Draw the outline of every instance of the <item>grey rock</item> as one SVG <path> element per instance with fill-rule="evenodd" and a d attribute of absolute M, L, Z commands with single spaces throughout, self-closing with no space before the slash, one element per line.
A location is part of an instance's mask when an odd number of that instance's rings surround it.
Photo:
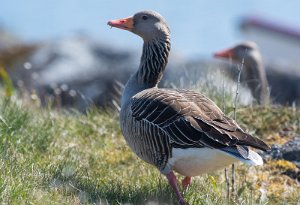
<path fill-rule="evenodd" d="M 114 100 L 118 101 L 121 89 L 118 82 L 125 83 L 135 66 L 133 53 L 129 52 L 117 50 L 106 44 L 97 42 L 87 37 L 74 35 L 67 38 L 53 40 L 44 43 L 31 55 L 26 59 L 16 65 L 14 69 L 11 69 L 11 75 L 15 84 L 22 89 L 24 88 L 30 92 L 35 91 L 40 98 L 43 104 L 47 104 L 50 100 L 54 104 L 63 107 L 71 107 L 79 109 L 81 111 L 85 111 L 90 105 L 103 106 L 109 105 Z"/>
<path fill-rule="evenodd" d="M 300 136 L 298 137 L 297 137 L 293 140 L 289 141 L 282 146 L 281 148 L 282 158 L 289 161 L 297 163 L 300 163 Z"/>
<path fill-rule="evenodd" d="M 265 159 L 282 159 L 295 163 L 298 168 L 300 168 L 300 136 L 296 137 L 294 139 L 287 142 L 283 145 L 282 146 L 276 145 L 274 145 L 272 146 L 270 151 L 263 153 L 264 160 Z"/>

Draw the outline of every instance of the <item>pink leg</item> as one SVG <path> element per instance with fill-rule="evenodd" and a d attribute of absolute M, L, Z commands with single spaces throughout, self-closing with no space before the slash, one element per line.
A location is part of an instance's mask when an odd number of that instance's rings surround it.
<path fill-rule="evenodd" d="M 169 172 L 166 176 L 169 182 L 169 183 L 175 192 L 179 200 L 179 204 L 182 205 L 187 205 L 187 204 L 184 200 L 180 192 L 179 191 L 177 184 L 177 182 L 175 174 L 174 174 L 172 170 L 171 172 Z"/>
<path fill-rule="evenodd" d="M 188 176 L 186 176 L 182 181 L 182 186 L 185 191 L 191 183 L 192 182 L 192 178 Z"/>

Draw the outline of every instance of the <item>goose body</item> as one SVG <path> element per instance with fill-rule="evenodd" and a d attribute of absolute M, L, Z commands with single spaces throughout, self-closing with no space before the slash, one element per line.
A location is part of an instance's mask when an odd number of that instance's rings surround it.
<path fill-rule="evenodd" d="M 144 11 L 124 19 L 108 21 L 108 25 L 130 31 L 142 37 L 144 41 L 143 51 L 139 68 L 131 77 L 125 87 L 121 102 L 120 121 L 121 129 L 127 143 L 136 155 L 146 162 L 155 166 L 167 177 L 177 196 L 180 204 L 186 204 L 179 191 L 173 170 L 185 176 L 183 186 L 189 185 L 191 177 L 221 168 L 239 160 L 252 165 L 262 165 L 262 158 L 256 153 L 249 150 L 249 146 L 264 150 L 268 149 L 267 145 L 262 141 L 244 132 L 235 121 L 225 116 L 215 103 L 205 96 L 190 90 L 180 90 L 162 89 L 157 87 L 167 63 L 170 49 L 170 32 L 166 22 L 161 15 L 152 11 Z"/>

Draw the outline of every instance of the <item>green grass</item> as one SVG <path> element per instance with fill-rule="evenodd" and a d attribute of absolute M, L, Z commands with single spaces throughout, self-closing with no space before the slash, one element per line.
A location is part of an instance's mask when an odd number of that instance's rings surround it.
<path fill-rule="evenodd" d="M 117 114 L 109 113 L 93 109 L 85 115 L 73 112 L 45 110 L 29 105 L 24 105 L 18 100 L 1 99 L 0 105 L 0 204 L 116 204 L 177 204 L 177 200 L 166 179 L 153 167 L 139 160 L 127 147 L 119 129 L 118 118 Z M 279 174 L 287 168 L 276 162 L 269 162 L 263 167 L 248 167 L 238 164 L 237 184 L 238 200 L 229 202 L 226 198 L 226 186 L 222 170 L 214 173 L 196 177 L 191 188 L 183 195 L 190 204 L 293 204 L 300 203 L 300 192 L 297 183 L 289 177 Z M 299 121 L 300 111 L 287 107 L 254 107 L 250 108 L 239 108 L 238 113 L 238 121 L 249 131 L 265 139 L 272 141 L 272 136 L 276 136 L 288 127 L 291 131 L 286 138 L 299 134 Z M 288 169 L 297 169 L 290 164 Z"/>

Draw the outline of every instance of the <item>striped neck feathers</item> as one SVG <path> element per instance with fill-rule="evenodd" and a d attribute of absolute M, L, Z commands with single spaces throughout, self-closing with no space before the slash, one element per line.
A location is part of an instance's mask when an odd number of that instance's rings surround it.
<path fill-rule="evenodd" d="M 168 57 L 171 45 L 169 36 L 164 37 L 166 38 L 157 39 L 150 41 L 145 41 L 143 47 L 143 51 L 139 68 L 137 72 L 137 77 L 138 83 L 145 84 L 149 86 L 149 87 L 153 87 L 157 86 L 157 85 L 161 79 L 166 66 L 168 61 Z"/>

